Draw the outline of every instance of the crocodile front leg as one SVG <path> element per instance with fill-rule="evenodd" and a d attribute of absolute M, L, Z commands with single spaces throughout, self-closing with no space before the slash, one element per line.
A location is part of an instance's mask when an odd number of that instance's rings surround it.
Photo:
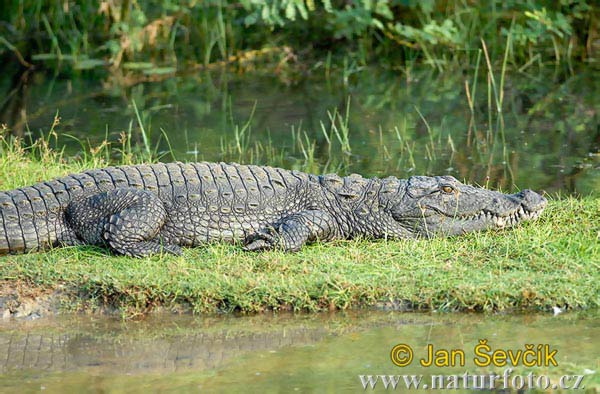
<path fill-rule="evenodd" d="M 253 234 L 246 238 L 244 249 L 248 251 L 255 251 L 277 249 L 294 252 L 300 250 L 302 246 L 308 242 L 313 242 L 317 240 L 328 240 L 334 238 L 337 234 L 337 223 L 333 217 L 327 212 L 320 210 L 307 210 L 301 212 L 289 215 L 284 217 L 272 226 Z"/>
<path fill-rule="evenodd" d="M 166 244 L 159 238 L 159 232 L 167 217 L 162 201 L 154 194 L 148 191 L 131 188 L 121 188 L 96 194 L 70 203 L 67 208 L 66 213 L 67 222 L 73 230 L 85 243 L 95 245 L 108 245 L 115 253 L 137 257 L 141 257 L 163 252 L 181 255 L 181 249 L 178 245 Z"/>

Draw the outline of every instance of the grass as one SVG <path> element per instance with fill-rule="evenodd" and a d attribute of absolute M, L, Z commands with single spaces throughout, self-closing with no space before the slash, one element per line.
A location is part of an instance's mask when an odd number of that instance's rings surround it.
<path fill-rule="evenodd" d="M 369 2 L 324 2 L 288 0 L 234 3 L 219 0 L 189 3 L 140 1 L 104 2 L 91 1 L 53 2 L 38 0 L 8 0 L 0 11 L 0 58 L 18 60 L 23 67 L 41 67 L 79 72 L 99 67 L 116 75 L 121 72 L 156 77 L 218 64 L 243 63 L 264 62 L 276 64 L 276 73 L 293 58 L 306 65 L 320 63 L 343 58 L 344 80 L 358 67 L 375 62 L 396 69 L 400 66 L 408 71 L 416 61 L 442 72 L 471 61 L 481 38 L 493 48 L 501 48 L 507 37 L 513 37 L 506 47 L 503 66 L 508 62 L 522 70 L 541 63 L 566 64 L 570 69 L 575 61 L 597 61 L 592 37 L 598 36 L 598 27 L 595 18 L 599 9 L 593 1 L 581 0 L 574 2 L 536 2 L 517 0 L 479 4 L 462 1 L 399 2 L 379 1 L 375 7 Z M 254 57 L 266 49 L 276 49 L 271 55 Z"/>
<path fill-rule="evenodd" d="M 0 280 L 9 285 L 26 283 L 30 288 L 45 290 L 61 287 L 71 298 L 70 307 L 114 306 L 127 313 L 144 313 L 158 306 L 174 309 L 189 307 L 195 312 L 233 311 L 258 312 L 273 309 L 310 311 L 364 307 L 430 309 L 446 311 L 467 310 L 501 311 L 518 309 L 547 310 L 555 306 L 573 308 L 596 308 L 600 306 L 600 223 L 600 198 L 554 197 L 540 220 L 509 231 L 480 233 L 449 239 L 390 241 L 354 240 L 312 245 L 295 254 L 272 252 L 257 254 L 243 252 L 238 245 L 213 244 L 203 248 L 186 250 L 182 257 L 165 256 L 137 259 L 109 255 L 106 251 L 91 247 L 74 247 L 24 255 L 0 257 Z M 3 142 L 0 153 L 0 189 L 5 190 L 87 168 L 107 165 L 102 150 L 74 159 L 65 159 L 59 152 L 49 149 L 45 140 L 40 140 L 28 151 L 15 144 Z"/>

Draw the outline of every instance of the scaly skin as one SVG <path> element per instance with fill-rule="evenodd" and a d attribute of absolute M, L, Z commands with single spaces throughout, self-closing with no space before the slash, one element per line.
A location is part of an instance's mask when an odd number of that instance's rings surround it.
<path fill-rule="evenodd" d="M 404 180 L 393 177 L 367 179 L 355 174 L 345 177 L 332 174 L 320 176 L 264 166 L 204 163 L 176 163 L 112 167 L 87 171 L 31 186 L 0 193 L 0 254 L 44 250 L 56 246 L 88 244 L 106 246 L 115 253 L 140 257 L 162 252 L 181 254 L 181 247 L 192 247 L 215 241 L 235 242 L 242 241 L 246 250 L 254 251 L 280 248 L 286 251 L 298 251 L 305 243 L 360 236 L 392 239 L 454 235 L 475 231 L 513 226 L 521 221 L 538 217 L 547 203 L 543 197 L 529 190 L 509 195 L 462 184 L 452 177 L 414 177 Z"/>

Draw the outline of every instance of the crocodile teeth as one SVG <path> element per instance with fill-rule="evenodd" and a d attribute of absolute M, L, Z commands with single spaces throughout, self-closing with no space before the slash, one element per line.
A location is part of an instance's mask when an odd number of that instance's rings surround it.
<path fill-rule="evenodd" d="M 472 214 L 461 217 L 462 220 L 489 220 L 493 222 L 493 224 L 501 228 L 508 226 L 514 226 L 523 220 L 530 220 L 537 219 L 540 215 L 540 211 L 529 211 L 522 207 L 518 209 L 507 215 L 502 216 L 489 212 L 483 210 Z"/>
<path fill-rule="evenodd" d="M 495 222 L 496 226 L 501 227 L 501 228 L 505 226 L 506 223 L 505 218 L 501 217 L 495 217 Z"/>

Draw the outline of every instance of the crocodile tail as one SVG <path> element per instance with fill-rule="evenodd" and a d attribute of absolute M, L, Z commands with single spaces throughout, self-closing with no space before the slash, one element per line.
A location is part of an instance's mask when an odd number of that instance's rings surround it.
<path fill-rule="evenodd" d="M 0 192 L 0 255 L 22 253 L 32 250 L 37 250 L 41 247 L 36 225 L 34 222 L 34 213 L 31 205 L 24 203 L 17 205 L 18 201 L 11 194 L 11 192 Z"/>
<path fill-rule="evenodd" d="M 0 255 L 4 255 L 9 253 L 10 252 L 8 239 L 7 232 L 5 228 L 4 218 L 2 217 L 5 215 L 0 215 L 0 223 L 1 221 L 0 230 Z M 0 213 L 2 209 L 0 207 Z"/>

